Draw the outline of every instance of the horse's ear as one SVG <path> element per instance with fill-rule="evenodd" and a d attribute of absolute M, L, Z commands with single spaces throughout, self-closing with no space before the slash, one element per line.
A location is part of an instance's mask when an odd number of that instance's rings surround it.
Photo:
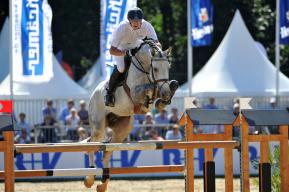
<path fill-rule="evenodd" d="M 170 47 L 165 51 L 167 55 L 167 56 L 171 56 L 172 47 Z"/>

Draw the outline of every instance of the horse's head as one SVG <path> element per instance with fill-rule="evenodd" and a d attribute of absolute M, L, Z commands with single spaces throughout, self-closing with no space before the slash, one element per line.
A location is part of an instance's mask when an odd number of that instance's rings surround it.
<path fill-rule="evenodd" d="M 170 65 L 169 58 L 171 49 L 163 51 L 154 43 L 151 41 L 147 41 L 142 43 L 139 48 L 133 59 L 133 65 L 140 71 L 146 74 L 148 80 L 150 85 L 154 86 L 153 94 L 150 98 L 150 103 L 157 98 L 159 98 L 165 103 L 169 104 L 171 99 L 175 92 L 178 87 L 178 82 L 175 80 L 169 81 L 169 71 Z"/>
<path fill-rule="evenodd" d="M 169 70 L 170 66 L 169 57 L 171 52 L 171 48 L 167 49 L 168 50 L 163 51 L 160 49 L 152 49 L 152 54 L 151 71 L 150 75 L 153 80 L 153 82 L 157 84 L 158 92 L 158 97 L 162 99 L 164 101 L 169 102 L 178 87 L 178 81 L 174 80 L 169 81 Z"/>

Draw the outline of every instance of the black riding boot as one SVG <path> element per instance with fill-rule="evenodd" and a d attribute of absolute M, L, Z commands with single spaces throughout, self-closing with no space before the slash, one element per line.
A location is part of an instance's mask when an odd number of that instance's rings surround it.
<path fill-rule="evenodd" d="M 117 86 L 119 82 L 123 75 L 123 73 L 120 73 L 117 69 L 117 67 L 115 67 L 110 77 L 110 79 L 108 85 L 107 94 L 106 94 L 104 99 L 105 101 L 105 105 L 110 107 L 114 107 L 115 103 L 115 99 L 114 94 Z"/>

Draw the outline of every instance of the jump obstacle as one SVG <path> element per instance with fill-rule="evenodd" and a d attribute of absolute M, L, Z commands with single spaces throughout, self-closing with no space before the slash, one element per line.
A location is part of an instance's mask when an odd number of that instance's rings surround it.
<path fill-rule="evenodd" d="M 225 192 L 233 192 L 233 149 L 239 149 L 241 156 L 240 162 L 241 166 L 241 187 L 242 191 L 250 191 L 249 178 L 249 142 L 259 142 L 260 144 L 259 186 L 259 190 L 263 192 L 271 191 L 271 176 L 268 150 L 270 141 L 280 141 L 280 165 L 282 192 L 288 191 L 289 187 L 288 180 L 288 136 L 289 114 L 286 110 L 276 110 L 272 111 L 258 110 L 242 110 L 242 113 L 236 116 L 229 110 L 215 110 L 193 109 L 187 109 L 180 120 L 180 124 L 185 126 L 185 141 L 148 141 L 132 143 L 68 143 L 46 144 L 14 144 L 13 123 L 10 115 L 0 115 L 0 122 L 4 137 L 0 141 L 0 152 L 4 152 L 4 171 L 0 172 L 0 178 L 4 177 L 5 183 L 5 192 L 14 192 L 14 178 L 48 177 L 59 176 L 75 176 L 100 175 L 104 172 L 111 174 L 153 173 L 160 172 L 185 172 L 186 192 L 194 192 L 194 153 L 193 149 L 202 147 L 205 151 L 204 172 L 204 192 L 210 192 L 215 191 L 215 165 L 213 157 L 213 148 L 224 148 Z M 132 150 L 161 150 L 164 149 L 185 149 L 185 165 L 153 166 L 148 166 L 124 168 L 93 168 L 71 169 L 37 170 L 14 171 L 14 156 L 20 153 L 65 152 L 109 151 Z M 270 125 L 279 126 L 279 134 L 275 135 L 249 135 L 249 126 L 261 126 L 263 125 Z M 224 125 L 224 133 L 220 134 L 195 134 L 192 128 L 203 125 Z M 240 127 L 240 141 L 233 140 L 232 134 L 233 126 Z"/>

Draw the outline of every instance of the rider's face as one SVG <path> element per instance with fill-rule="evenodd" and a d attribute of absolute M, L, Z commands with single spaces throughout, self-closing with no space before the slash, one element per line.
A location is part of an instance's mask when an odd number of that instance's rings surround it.
<path fill-rule="evenodd" d="M 141 20 L 130 20 L 130 24 L 133 29 L 133 30 L 137 30 L 140 29 L 142 22 Z"/>

